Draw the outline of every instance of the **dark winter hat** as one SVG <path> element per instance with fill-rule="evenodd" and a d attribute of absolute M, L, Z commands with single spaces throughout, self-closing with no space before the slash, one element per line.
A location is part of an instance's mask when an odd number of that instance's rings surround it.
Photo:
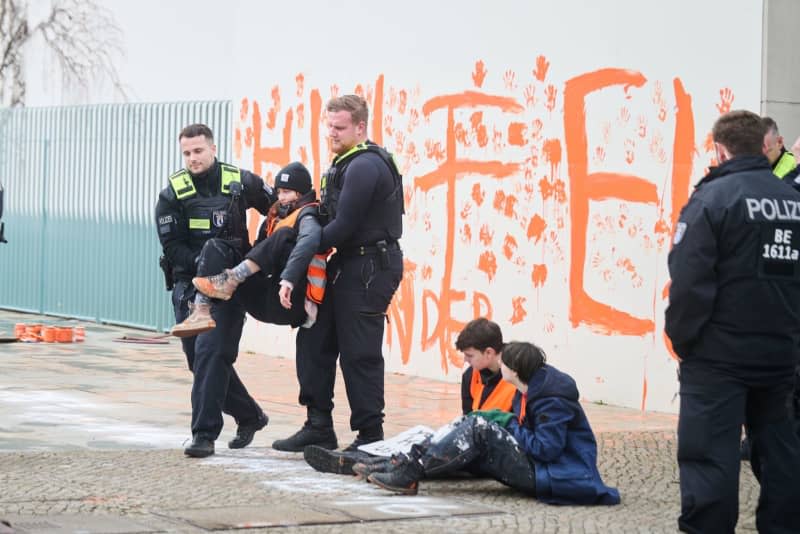
<path fill-rule="evenodd" d="M 287 189 L 296 191 L 302 195 L 308 193 L 312 187 L 312 181 L 309 172 L 303 164 L 299 162 L 292 162 L 277 173 L 275 180 L 274 187 L 277 188 Z"/>

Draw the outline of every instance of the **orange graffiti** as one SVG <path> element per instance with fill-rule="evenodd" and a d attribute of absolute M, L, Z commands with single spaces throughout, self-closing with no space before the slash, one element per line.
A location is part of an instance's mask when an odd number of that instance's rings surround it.
<path fill-rule="evenodd" d="M 511 260 L 517 249 L 517 242 L 515 238 L 510 235 L 506 235 L 503 246 L 503 255 L 507 258 L 505 259 Z"/>
<path fill-rule="evenodd" d="M 486 223 L 480 228 L 479 238 L 482 244 L 486 246 L 491 245 L 493 238 L 494 233 Z"/>
<path fill-rule="evenodd" d="M 519 122 L 511 122 L 508 127 L 508 144 L 516 146 L 524 146 L 526 143 L 525 135 L 526 131 L 526 124 Z"/>
<path fill-rule="evenodd" d="M 527 230 L 527 235 L 528 239 L 535 237 L 534 243 L 538 243 L 540 240 L 543 232 L 547 226 L 547 224 L 545 220 L 536 213 L 530 220 Z"/>
<path fill-rule="evenodd" d="M 414 283 L 416 264 L 404 258 L 404 273 L 400 285 L 391 302 L 387 313 L 396 328 L 401 351 L 401 360 L 404 365 L 409 363 L 412 343 L 414 319 Z M 392 346 L 392 328 L 387 328 L 387 343 Z"/>
<path fill-rule="evenodd" d="M 497 96 L 471 91 L 434 97 L 425 102 L 422 108 L 423 115 L 427 117 L 439 110 L 445 111 L 447 119 L 445 148 L 447 156 L 437 169 L 415 179 L 415 186 L 424 192 L 439 186 L 445 186 L 446 197 L 445 208 L 446 232 L 444 269 L 439 297 L 427 290 L 423 294 L 423 327 L 422 342 L 423 350 L 431 347 L 432 343 L 438 342 L 442 356 L 442 368 L 447 371 L 448 361 L 455 364 L 464 362 L 452 345 L 451 338 L 453 333 L 459 331 L 464 323 L 452 318 L 452 302 L 465 300 L 465 293 L 454 288 L 452 284 L 452 275 L 454 258 L 455 224 L 455 197 L 457 180 L 467 174 L 479 174 L 501 178 L 511 175 L 519 170 L 519 163 L 505 163 L 498 161 L 476 161 L 459 158 L 457 152 L 455 110 L 463 108 L 495 107 L 506 113 L 521 113 L 525 109 L 512 98 Z M 436 305 L 437 317 L 435 326 L 431 329 L 427 304 L 430 300 Z"/>
<path fill-rule="evenodd" d="M 533 75 L 538 81 L 543 82 L 546 76 L 549 66 L 550 65 L 545 56 L 539 55 L 536 59 L 536 67 L 533 71 Z"/>
<path fill-rule="evenodd" d="M 548 272 L 546 264 L 534 264 L 533 267 L 531 277 L 534 287 L 542 287 L 546 281 Z"/>
<path fill-rule="evenodd" d="M 593 298 L 588 295 L 584 286 L 584 275 L 589 204 L 591 200 L 619 199 L 630 202 L 657 204 L 659 199 L 655 184 L 639 177 L 623 174 L 597 172 L 589 174 L 587 167 L 587 145 L 585 99 L 588 94 L 610 86 L 621 85 L 625 88 L 643 86 L 646 80 L 642 73 L 617 69 L 603 69 L 573 78 L 566 82 L 564 92 L 564 122 L 570 181 L 570 208 L 572 213 L 570 283 L 571 300 L 569 313 L 572 326 L 584 324 L 604 334 L 624 334 L 642 336 L 655 330 L 654 319 L 637 317 Z M 676 78 L 674 82 L 676 98 L 676 117 L 672 196 L 673 221 L 683 204 L 679 199 L 688 196 L 688 181 L 691 174 L 692 152 L 686 153 L 687 144 L 693 148 L 694 128 L 691 112 L 691 100 L 683 91 L 680 81 Z"/>
<path fill-rule="evenodd" d="M 554 85 L 550 84 L 547 87 L 545 91 L 546 98 L 546 102 L 545 107 L 551 112 L 554 110 L 556 101 L 557 90 Z"/>
<path fill-rule="evenodd" d="M 509 322 L 512 324 L 517 324 L 523 321 L 527 315 L 527 311 L 525 310 L 524 305 L 526 301 L 526 298 L 517 296 L 512 299 L 512 304 L 513 312 Z"/>
<path fill-rule="evenodd" d="M 485 193 L 482 189 L 479 183 L 474 183 L 472 190 L 472 198 L 475 202 L 479 208 L 482 204 L 485 197 Z"/>
<path fill-rule="evenodd" d="M 542 147 L 542 152 L 548 162 L 549 160 L 551 167 L 551 176 L 555 177 L 557 169 L 561 162 L 562 152 L 560 140 L 556 138 L 557 139 L 549 139 L 545 140 Z"/>
<path fill-rule="evenodd" d="M 486 251 L 480 255 L 478 263 L 478 269 L 486 273 L 490 281 L 493 280 L 497 270 L 497 263 L 495 255 L 492 251 Z"/>
<path fill-rule="evenodd" d="M 726 87 L 727 88 L 720 89 L 719 93 L 720 95 L 720 102 L 715 106 L 720 114 L 724 114 L 730 111 L 732 104 L 734 100 L 734 96 L 732 90 Z"/>
<path fill-rule="evenodd" d="M 475 87 L 479 88 L 483 86 L 482 85 L 487 73 L 483 60 L 478 60 L 475 64 L 475 68 L 473 74 L 472 72 L 472 77 Z"/>

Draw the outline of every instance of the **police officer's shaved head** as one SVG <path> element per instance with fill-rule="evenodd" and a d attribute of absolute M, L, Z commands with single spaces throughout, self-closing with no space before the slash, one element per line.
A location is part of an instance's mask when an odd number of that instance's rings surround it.
<path fill-rule="evenodd" d="M 752 112 L 744 110 L 736 110 L 727 113 L 718 118 L 713 127 L 712 131 L 713 141 L 724 146 L 732 157 L 741 156 L 756 156 L 763 155 L 764 137 L 768 129 L 760 116 Z"/>
<path fill-rule="evenodd" d="M 368 122 L 368 109 L 367 102 L 360 96 L 351 94 L 334 98 L 329 101 L 326 108 L 328 112 L 348 111 L 351 115 L 352 121 L 355 124 L 362 122 L 366 125 Z"/>
<path fill-rule="evenodd" d="M 182 129 L 179 135 L 179 142 L 183 137 L 190 138 L 201 136 L 205 136 L 209 143 L 213 144 L 214 140 L 212 130 L 207 125 L 200 123 L 196 123 L 187 126 Z"/>

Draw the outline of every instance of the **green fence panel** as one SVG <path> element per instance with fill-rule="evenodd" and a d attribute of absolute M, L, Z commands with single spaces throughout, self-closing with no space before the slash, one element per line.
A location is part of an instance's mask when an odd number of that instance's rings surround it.
<path fill-rule="evenodd" d="M 4 308 L 161 330 L 173 324 L 172 312 L 158 264 L 160 249 L 154 223 L 154 208 L 159 191 L 167 185 L 167 177 L 183 165 L 176 136 L 182 127 L 193 122 L 207 123 L 214 131 L 220 159 L 230 161 L 232 121 L 230 101 L 212 101 L 153 104 L 130 104 L 45 108 L 0 109 L 0 181 L 5 187 L 4 220 L 8 244 L 0 244 L 0 308 Z"/>

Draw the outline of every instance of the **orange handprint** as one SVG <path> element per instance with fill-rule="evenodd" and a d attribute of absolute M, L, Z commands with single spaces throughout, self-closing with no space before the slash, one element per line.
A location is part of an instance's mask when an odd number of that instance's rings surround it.
<path fill-rule="evenodd" d="M 337 84 L 333 84 L 330 86 L 330 90 L 331 98 L 335 98 L 338 97 L 339 93 L 339 87 Z"/>
<path fill-rule="evenodd" d="M 534 107 L 536 103 L 535 92 L 535 87 L 532 83 L 526 86 L 524 92 L 524 96 L 526 104 L 526 107 Z"/>
<path fill-rule="evenodd" d="M 409 119 L 407 127 L 407 132 L 411 133 L 415 130 L 419 123 L 419 114 L 418 110 L 414 108 L 410 112 Z"/>
<path fill-rule="evenodd" d="M 628 123 L 630 119 L 630 112 L 627 107 L 623 106 L 620 110 L 618 119 L 620 124 L 624 125 Z"/>
<path fill-rule="evenodd" d="M 547 98 L 546 107 L 550 112 L 554 111 L 557 92 L 557 90 L 554 85 L 551 84 L 547 86 L 545 93 Z"/>
<path fill-rule="evenodd" d="M 635 142 L 631 139 L 626 139 L 625 144 L 625 159 L 628 164 L 633 164 L 634 158 Z"/>
<path fill-rule="evenodd" d="M 304 88 L 304 76 L 302 73 L 298 73 L 295 78 L 296 84 L 296 95 L 297 97 L 301 97 L 303 96 Z"/>
<path fill-rule="evenodd" d="M 719 90 L 720 96 L 720 103 L 716 104 L 716 106 L 720 114 L 728 113 L 734 100 L 734 96 L 732 90 L 726 87 Z"/>
<path fill-rule="evenodd" d="M 541 138 L 541 134 L 543 127 L 543 122 L 537 118 L 532 123 L 531 131 L 531 135 L 534 140 L 537 140 Z"/>
<path fill-rule="evenodd" d="M 472 78 L 475 86 L 479 88 L 482 87 L 483 82 L 487 73 L 487 71 L 482 60 L 478 60 L 475 65 L 475 69 L 472 74 Z"/>
<path fill-rule="evenodd" d="M 638 121 L 638 136 L 643 139 L 647 136 L 647 120 L 644 115 L 640 115 Z"/>
<path fill-rule="evenodd" d="M 515 72 L 510 69 L 505 71 L 503 78 L 506 89 L 511 90 L 515 89 L 516 86 L 515 81 Z"/>
<path fill-rule="evenodd" d="M 549 67 L 549 63 L 544 55 L 539 55 L 536 59 L 536 67 L 533 71 L 534 76 L 539 82 L 544 81 Z"/>

